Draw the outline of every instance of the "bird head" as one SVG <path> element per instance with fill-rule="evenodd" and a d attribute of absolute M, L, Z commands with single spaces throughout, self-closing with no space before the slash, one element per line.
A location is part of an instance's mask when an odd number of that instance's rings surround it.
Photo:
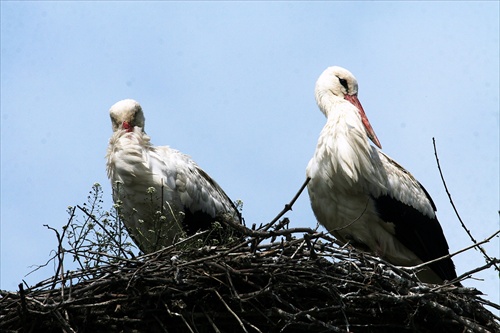
<path fill-rule="evenodd" d="M 112 123 L 112 127 L 114 132 L 121 129 L 125 130 L 129 132 L 133 131 L 135 127 L 140 127 L 144 131 L 145 119 L 142 109 L 140 105 L 137 101 L 130 99 L 126 99 L 118 102 L 113 105 L 110 109 L 110 115 Z"/>
<path fill-rule="evenodd" d="M 381 148 L 381 145 L 369 121 L 357 96 L 358 92 L 358 84 L 356 79 L 352 73 L 341 67 L 333 66 L 327 68 L 320 76 L 316 82 L 315 95 L 317 103 L 322 112 L 328 117 L 328 113 L 335 112 L 335 108 L 346 102 L 346 101 L 355 106 L 360 116 L 367 135 L 374 144 Z"/>

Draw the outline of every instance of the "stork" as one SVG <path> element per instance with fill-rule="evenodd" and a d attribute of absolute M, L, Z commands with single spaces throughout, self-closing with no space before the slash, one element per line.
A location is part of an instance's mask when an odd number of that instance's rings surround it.
<path fill-rule="evenodd" d="M 167 146 L 153 146 L 148 135 L 144 132 L 145 119 L 142 108 L 136 100 L 126 99 L 115 103 L 110 110 L 113 133 L 110 139 L 107 154 L 107 173 L 113 188 L 113 197 L 129 233 L 134 241 L 144 253 L 151 253 L 178 240 L 183 231 L 189 236 L 200 230 L 211 229 L 211 222 L 224 220 L 240 224 L 239 213 L 230 199 L 217 183 L 188 156 Z"/>
<path fill-rule="evenodd" d="M 308 190 L 312 208 L 318 221 L 342 243 L 349 243 L 358 248 L 375 254 L 395 265 L 404 266 L 414 266 L 449 254 L 448 245 L 436 215 L 436 208 L 430 196 L 421 184 L 405 169 L 381 151 L 370 145 L 369 139 L 381 150 L 381 145 L 357 97 L 358 89 L 357 80 L 349 71 L 340 67 L 334 66 L 326 69 L 320 76 L 316 83 L 315 96 L 318 106 L 328 120 L 321 132 L 314 155 L 307 167 L 306 174 L 309 179 Z M 448 258 L 430 264 L 416 274 L 420 281 L 428 283 L 444 283 L 457 277 L 452 259 Z"/>

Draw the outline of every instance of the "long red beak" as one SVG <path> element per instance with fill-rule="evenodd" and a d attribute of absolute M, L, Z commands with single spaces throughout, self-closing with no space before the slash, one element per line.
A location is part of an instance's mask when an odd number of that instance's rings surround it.
<path fill-rule="evenodd" d="M 363 124 L 365 127 L 368 136 L 375 145 L 381 149 L 382 149 L 382 147 L 367 117 L 361 104 L 356 95 L 345 95 L 345 99 L 358 108 Z"/>

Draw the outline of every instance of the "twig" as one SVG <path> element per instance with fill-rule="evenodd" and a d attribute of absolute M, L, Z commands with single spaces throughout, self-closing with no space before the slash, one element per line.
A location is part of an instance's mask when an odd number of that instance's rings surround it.
<path fill-rule="evenodd" d="M 54 275 L 54 280 L 51 289 L 54 289 L 58 281 L 58 277 L 60 273 L 61 276 L 61 289 L 63 289 L 64 279 L 63 265 L 64 263 L 64 253 L 63 255 L 64 250 L 62 246 L 63 237 L 65 232 L 68 229 L 64 227 L 62 237 L 57 230 L 47 225 L 43 225 L 46 227 L 51 230 L 53 230 L 56 234 L 56 235 L 58 242 L 58 248 L 56 254 L 56 255 L 58 259 L 58 266 Z"/>
<path fill-rule="evenodd" d="M 242 321 L 246 323 L 246 324 L 252 328 L 257 332 L 262 333 L 262 331 L 257 327 L 243 318 Z"/>
<path fill-rule="evenodd" d="M 200 231 L 177 242 L 173 244 L 166 247 L 160 249 L 154 252 L 143 255 L 138 258 L 150 258 L 158 256 L 164 253 L 167 253 L 183 244 L 188 242 L 196 238 L 206 234 L 210 231 L 207 230 L 203 230 L 205 231 Z"/>
<path fill-rule="evenodd" d="M 82 206 L 77 205 L 78 208 L 83 212 L 95 223 L 107 234 L 110 239 L 115 239 L 112 234 L 108 231 L 106 227 L 101 224 L 97 219 L 84 208 L 80 207 Z M 122 253 L 123 257 L 127 258 L 127 255 L 121 245 L 122 244 L 118 244 L 120 252 Z"/>
<path fill-rule="evenodd" d="M 76 333 L 66 320 L 63 317 L 59 312 L 58 310 L 55 310 L 54 313 L 55 316 L 64 329 L 65 332 L 72 333 Z"/>
<path fill-rule="evenodd" d="M 172 316 L 179 317 L 187 327 L 188 328 L 190 333 L 194 333 L 193 329 L 191 327 L 187 321 L 182 314 L 175 312 L 171 311 L 165 303 L 163 301 L 163 304 L 169 315 Z"/>
<path fill-rule="evenodd" d="M 221 333 L 221 332 L 216 325 L 212 319 L 204 309 L 202 309 L 203 312 L 206 318 L 209 322 L 213 329 L 214 329 L 215 333 Z"/>
<path fill-rule="evenodd" d="M 452 281 L 449 282 L 451 283 L 461 281 L 475 273 L 482 271 L 489 268 L 490 267 L 495 264 L 500 263 L 500 259 L 498 259 L 494 258 L 492 261 L 488 262 L 482 266 L 480 267 L 478 267 L 465 273 L 464 273 Z"/>
<path fill-rule="evenodd" d="M 500 230 L 494 233 L 487 238 L 480 242 L 475 242 L 475 244 L 469 246 L 452 253 L 417 265 L 409 267 L 405 267 L 408 269 L 418 269 L 433 263 L 436 262 L 440 261 L 444 259 L 451 258 L 459 254 L 467 251 L 473 248 L 480 248 L 480 244 L 481 245 L 488 242 L 493 238 L 499 234 L 500 234 Z M 489 263 L 490 262 L 492 262 L 492 265 L 495 265 L 496 259 L 490 259 Z"/>
<path fill-rule="evenodd" d="M 75 216 L 75 213 L 76 207 L 73 207 L 71 213 L 70 217 L 68 220 L 67 224 L 62 228 L 63 232 L 62 236 L 60 236 L 58 231 L 55 229 L 47 225 L 43 225 L 47 228 L 54 231 L 58 240 L 58 251 L 60 250 L 62 241 L 62 237 L 64 237 L 64 235 L 70 224 Z M 55 252 L 57 253 L 44 264 L 40 265 L 39 265 L 34 269 L 26 274 L 26 276 L 29 275 L 43 267 L 47 266 L 55 257 L 59 257 L 59 252 Z M 57 275 L 60 267 L 58 266 L 55 275 Z M 60 261 L 58 265 L 62 265 Z"/>
<path fill-rule="evenodd" d="M 350 226 L 354 223 L 358 221 L 365 213 L 367 209 L 371 199 L 369 197 L 366 202 L 365 208 L 363 210 L 358 217 L 357 217 L 353 220 L 349 222 L 345 225 L 329 230 L 330 232 L 339 231 L 340 231 Z"/>
<path fill-rule="evenodd" d="M 28 327 L 27 322 L 28 324 L 28 320 L 27 315 L 28 317 L 29 313 L 27 309 L 27 305 L 25 292 L 22 283 L 20 283 L 18 287 L 19 287 L 19 291 L 21 302 L 21 318 L 23 327 L 25 331 L 28 331 Z"/>
<path fill-rule="evenodd" d="M 448 315 L 452 318 L 463 324 L 466 327 L 475 332 L 488 333 L 489 331 L 482 328 L 472 322 L 466 318 L 463 317 L 457 314 L 451 309 L 435 302 L 435 301 L 428 300 L 426 299 L 421 300 L 427 305 L 439 311 Z"/>
<path fill-rule="evenodd" d="M 462 227 L 466 232 L 474 244 L 477 244 L 477 242 L 470 232 L 461 218 L 455 205 L 453 201 L 450 193 L 446 184 L 443 173 L 441 169 L 437 151 L 435 138 L 433 138 L 433 144 L 435 156 L 436 161 L 440 176 L 446 192 L 448 196 L 450 202 L 454 210 L 456 215 L 460 222 Z M 491 262 L 494 260 L 489 257 L 485 250 L 481 246 L 476 247 L 482 252 L 484 256 L 487 261 Z M 500 272 L 500 267 L 494 263 L 495 269 Z"/>
<path fill-rule="evenodd" d="M 226 308 L 235 318 L 236 319 L 243 330 L 244 332 L 248 333 L 248 332 L 244 324 L 239 317 L 229 306 L 224 300 L 217 290 L 214 290 L 215 293 L 221 301 Z"/>
<path fill-rule="evenodd" d="M 295 202 L 299 197 L 311 179 L 308 176 L 298 191 L 292 199 L 288 204 L 285 204 L 285 206 L 281 212 L 270 222 L 262 229 L 265 231 L 272 227 L 273 224 L 277 221 L 287 212 L 292 210 L 292 207 Z"/>
<path fill-rule="evenodd" d="M 273 221 L 272 228 L 265 225 L 256 230 L 245 229 L 245 239 L 231 245 L 192 247 L 180 242 L 146 256 L 137 257 L 133 260 L 119 258 L 92 250 L 88 254 L 98 253 L 108 260 L 99 261 L 99 266 L 65 273 L 64 280 L 81 282 L 65 286 L 66 296 L 50 288 L 54 282 L 60 283 L 59 275 L 41 282 L 23 292 L 29 315 L 22 317 L 22 300 L 19 293 L 0 291 L 0 331 L 15 331 L 23 327 L 22 320 L 28 321 L 24 327 L 33 327 L 42 322 L 47 331 L 97 331 L 111 327 L 125 327 L 130 330 L 169 332 L 185 331 L 193 333 L 206 329 L 218 332 L 242 331 L 249 332 L 280 332 L 292 330 L 296 332 L 341 332 L 371 329 L 376 332 L 412 330 L 426 332 L 434 331 L 453 332 L 500 332 L 499 319 L 484 307 L 500 308 L 480 298 L 478 290 L 470 288 L 444 285 L 437 288 L 421 283 L 405 269 L 392 265 L 373 255 L 341 247 L 331 235 L 308 228 L 289 228 L 285 223 Z M 263 243 L 252 248 L 249 244 Z M 275 241 L 275 236 L 280 236 L 280 241 Z M 72 255 L 67 251 L 66 259 Z"/>

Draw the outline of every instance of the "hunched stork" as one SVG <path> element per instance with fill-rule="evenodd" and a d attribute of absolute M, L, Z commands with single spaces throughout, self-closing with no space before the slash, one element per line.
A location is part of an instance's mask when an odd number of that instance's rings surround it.
<path fill-rule="evenodd" d="M 211 229 L 211 222 L 224 220 L 240 224 L 240 216 L 232 201 L 214 180 L 205 172 L 188 156 L 167 146 L 153 146 L 148 135 L 144 132 L 145 119 L 142 108 L 136 100 L 126 99 L 115 103 L 110 110 L 113 134 L 110 139 L 107 154 L 107 172 L 113 188 L 113 198 L 116 203 L 120 203 L 120 212 L 126 227 L 133 240 L 144 253 L 150 253 L 174 243 L 184 230 L 189 236 L 197 231 Z"/>
<path fill-rule="evenodd" d="M 381 145 L 357 97 L 358 85 L 354 76 L 346 69 L 336 66 L 327 68 L 320 76 L 315 86 L 315 98 L 320 109 L 327 118 L 327 122 L 321 132 L 314 155 L 307 167 L 306 173 L 310 180 L 308 187 L 312 208 L 318 221 L 342 243 L 349 243 L 362 250 L 369 251 L 396 265 L 405 266 L 414 266 L 448 254 L 448 245 L 435 213 L 436 208 L 430 196 L 421 184 L 405 169 L 381 151 L 370 145 L 369 139 L 380 149 Z M 451 280 L 457 277 L 452 259 L 444 259 L 427 266 L 416 275 L 422 282 L 433 283 L 441 283 L 445 280 Z"/>

